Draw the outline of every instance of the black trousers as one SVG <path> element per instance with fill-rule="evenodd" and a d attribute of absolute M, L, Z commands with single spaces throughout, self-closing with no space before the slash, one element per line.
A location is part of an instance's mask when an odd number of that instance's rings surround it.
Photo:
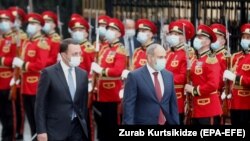
<path fill-rule="evenodd" d="M 114 133 L 115 129 L 118 124 L 117 118 L 118 120 L 118 114 L 117 109 L 118 103 L 116 102 L 94 102 L 94 107 L 99 111 L 94 111 L 94 116 L 97 126 L 97 137 L 99 141 L 109 141 L 113 139 L 112 136 Z"/>
<path fill-rule="evenodd" d="M 20 88 L 18 89 L 17 90 L 17 95 L 16 99 L 17 98 L 15 103 L 16 105 L 16 132 L 18 136 L 19 134 L 19 137 L 23 136 L 24 128 L 24 122 L 25 118 L 24 120 L 25 116 L 24 109 L 23 97 L 20 92 Z"/>
<path fill-rule="evenodd" d="M 89 141 L 83 133 L 83 131 L 79 121 L 78 118 L 74 118 L 71 123 L 70 128 L 72 130 L 69 130 L 68 137 L 66 139 L 62 140 L 50 140 L 49 138 L 49 141 Z"/>
<path fill-rule="evenodd" d="M 14 136 L 13 129 L 13 122 L 12 103 L 9 99 L 10 90 L 0 90 L 0 120 L 2 124 L 2 141 L 9 141 L 13 140 Z"/>
<path fill-rule="evenodd" d="M 31 131 L 32 137 L 36 132 L 36 128 L 34 114 L 35 101 L 36 97 L 35 95 L 31 95 L 23 94 L 24 105 L 25 113 L 26 113 L 29 124 Z"/>
<path fill-rule="evenodd" d="M 220 116 L 215 116 L 213 117 L 198 118 L 193 118 L 192 121 L 192 125 L 220 125 Z"/>
<path fill-rule="evenodd" d="M 232 125 L 249 125 L 250 123 L 250 110 L 230 110 L 231 117 L 231 121 Z"/>
<path fill-rule="evenodd" d="M 179 113 L 179 119 L 180 125 L 184 125 L 184 113 Z"/>

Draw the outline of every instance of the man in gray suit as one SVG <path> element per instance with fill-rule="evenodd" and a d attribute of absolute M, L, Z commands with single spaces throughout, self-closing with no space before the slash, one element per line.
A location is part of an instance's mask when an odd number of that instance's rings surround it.
<path fill-rule="evenodd" d="M 166 61 L 165 56 L 166 56 L 166 52 L 163 47 L 158 44 L 153 44 L 148 47 L 146 52 L 147 56 L 147 65 L 129 73 L 126 82 L 124 92 L 124 101 L 123 105 L 124 109 L 123 123 L 130 125 L 167 125 L 165 124 L 174 125 L 178 125 L 179 121 L 178 110 L 176 96 L 174 88 L 173 75 L 169 71 L 165 70 Z"/>
<path fill-rule="evenodd" d="M 80 63 L 81 50 L 80 45 L 75 43 L 72 39 L 66 39 L 61 42 L 60 48 L 60 52 L 62 59 L 60 62 L 43 70 L 41 74 L 41 78 L 39 82 L 38 89 L 35 106 L 35 116 L 37 132 L 38 136 L 37 137 L 38 141 L 56 140 L 65 141 L 78 141 L 87 140 L 88 136 L 87 123 L 86 125 L 87 113 L 88 87 L 88 77 L 87 72 L 77 67 Z"/>

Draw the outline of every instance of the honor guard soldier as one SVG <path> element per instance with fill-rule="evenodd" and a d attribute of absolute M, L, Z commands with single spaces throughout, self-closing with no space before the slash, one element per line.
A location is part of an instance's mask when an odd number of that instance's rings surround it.
<path fill-rule="evenodd" d="M 193 95 L 192 101 L 193 103 L 192 123 L 195 125 L 218 125 L 220 122 L 220 116 L 222 113 L 218 89 L 219 87 L 220 78 L 217 76 L 220 76 L 220 65 L 216 57 L 211 53 L 210 48 L 211 43 L 216 42 L 216 37 L 215 33 L 211 29 L 211 28 L 205 25 L 199 25 L 197 33 L 195 38 L 193 42 L 194 47 L 198 52 L 198 59 L 192 64 L 190 72 L 190 77 L 193 85 L 187 84 L 185 86 L 185 91 Z"/>
<path fill-rule="evenodd" d="M 248 124 L 249 126 L 250 120 L 250 90 L 250 56 L 249 52 L 250 40 L 250 24 L 248 23 L 243 25 L 242 25 L 240 29 L 241 31 L 241 40 L 240 44 L 242 48 L 242 51 L 238 53 L 235 53 L 232 57 L 233 62 L 233 66 L 232 70 L 225 70 L 223 76 L 223 80 L 227 79 L 233 82 L 232 87 L 232 91 L 231 108 L 230 112 L 232 125 L 241 125 Z"/>
<path fill-rule="evenodd" d="M 28 40 L 28 37 L 26 33 L 21 29 L 22 27 L 25 23 L 27 19 L 26 18 L 27 15 L 26 14 L 23 9 L 22 9 L 18 7 L 11 7 L 7 10 L 10 10 L 12 15 L 15 17 L 14 27 L 13 30 L 16 34 L 19 34 L 20 42 L 21 45 L 24 41 L 24 40 Z"/>
<path fill-rule="evenodd" d="M 22 70 L 21 87 L 21 92 L 23 96 L 24 100 L 24 106 L 25 110 L 31 130 L 32 137 L 36 132 L 34 116 L 34 107 L 37 89 L 38 85 L 38 81 L 40 77 L 40 72 L 42 69 L 46 67 L 47 61 L 48 56 L 50 51 L 50 47 L 47 38 L 46 38 L 42 35 L 41 30 L 44 24 L 44 21 L 41 15 L 36 13 L 31 13 L 27 15 L 28 23 L 28 25 L 26 31 L 28 35 L 29 39 L 29 41 L 24 42 L 22 45 L 22 49 L 20 59 L 19 57 L 15 57 L 13 61 L 13 66 L 18 67 Z"/>
<path fill-rule="evenodd" d="M 226 49 L 226 27 L 224 25 L 220 24 L 212 24 L 210 27 L 213 31 L 215 34 L 217 38 L 216 42 L 211 44 L 211 48 L 213 52 L 216 56 L 219 62 L 221 69 L 220 77 L 221 79 L 222 77 L 223 73 L 227 68 L 227 63 L 226 58 L 228 53 Z M 222 79 L 220 81 L 220 83 L 219 91 L 222 95 L 224 84 L 224 83 Z"/>
<path fill-rule="evenodd" d="M 14 22 L 14 18 L 8 10 L 0 10 L 0 30 L 3 35 L 1 40 L 0 41 L 0 119 L 3 127 L 2 128 L 2 137 L 1 137 L 3 141 L 10 141 L 16 139 L 14 138 L 15 136 L 13 130 L 13 121 L 12 99 L 9 99 L 10 95 L 10 82 L 13 75 L 12 63 L 13 59 L 16 55 L 16 42 L 14 32 L 13 32 L 11 27 L 12 27 Z"/>
<path fill-rule="evenodd" d="M 42 13 L 42 16 L 45 22 L 45 24 L 42 29 L 46 35 L 50 43 L 50 51 L 49 56 L 47 62 L 47 66 L 49 66 L 55 64 L 57 61 L 58 53 L 59 53 L 61 37 L 60 36 L 56 31 L 55 29 L 58 25 L 57 26 L 58 21 L 57 16 L 54 12 L 50 11 L 46 11 Z"/>
<path fill-rule="evenodd" d="M 122 81 L 120 77 L 122 72 L 126 67 L 126 54 L 124 46 L 120 42 L 119 38 L 124 37 L 124 26 L 120 20 L 113 18 L 115 19 L 110 19 L 107 27 L 107 31 L 105 37 L 110 44 L 109 48 L 105 49 L 99 58 L 99 63 L 93 62 L 90 69 L 100 75 L 97 82 L 97 101 L 94 105 L 98 112 L 95 117 L 97 125 L 97 134 L 99 141 L 113 140 L 109 137 L 116 126 L 118 122 L 118 104 L 121 102 L 118 94 L 122 86 Z"/>
<path fill-rule="evenodd" d="M 88 23 L 85 19 L 81 18 L 78 17 L 73 20 L 72 19 L 69 23 L 69 27 L 72 32 L 71 33 L 72 39 L 74 40 L 81 45 L 82 52 L 81 63 L 79 67 L 87 71 L 89 75 L 90 71 L 91 64 L 94 60 L 95 54 L 95 49 L 93 45 L 89 42 L 87 36 L 88 38 L 89 32 L 88 34 L 89 28 L 90 28 Z"/>
<path fill-rule="evenodd" d="M 157 33 L 157 29 L 156 25 L 152 22 L 146 19 L 139 19 L 136 23 L 136 29 L 138 30 L 137 39 L 141 44 L 141 47 L 136 49 L 134 52 L 133 57 L 132 65 L 133 65 L 132 69 L 136 69 L 142 67 L 140 66 L 144 66 L 146 63 L 146 48 L 150 45 L 154 43 L 153 36 Z"/>
<path fill-rule="evenodd" d="M 108 24 L 110 17 L 105 15 L 101 16 L 99 16 L 98 19 L 98 31 L 96 32 L 99 32 L 99 51 L 98 56 L 101 56 L 104 50 L 109 47 L 109 44 L 105 37 L 106 33 L 107 24 Z M 93 44 L 96 45 L 96 43 Z"/>
<path fill-rule="evenodd" d="M 12 29 L 15 34 L 17 48 L 21 48 L 21 46 L 28 38 L 27 34 L 21 29 L 22 27 L 25 23 L 27 19 L 26 18 L 26 14 L 23 9 L 20 8 L 16 6 L 14 7 L 9 7 L 9 9 L 8 9 L 15 18 L 15 20 L 14 25 Z M 16 109 L 16 140 L 23 139 L 24 126 L 25 116 L 24 108 L 23 104 L 23 100 L 20 89 L 21 85 L 16 83 L 17 88 L 16 91 L 16 99 L 15 103 Z M 20 82 L 20 80 L 16 81 L 19 82 Z M 14 81 L 14 76 L 13 79 Z"/>
<path fill-rule="evenodd" d="M 186 20 L 184 21 L 175 21 L 170 23 L 169 26 L 169 34 L 167 38 L 168 42 L 170 46 L 171 50 L 166 57 L 167 58 L 166 69 L 172 72 L 174 76 L 175 91 L 176 93 L 178 104 L 178 108 L 179 114 L 180 124 L 184 125 L 184 107 L 185 105 L 184 86 L 186 83 L 187 77 L 187 70 L 188 48 L 190 48 L 186 46 L 186 42 L 191 39 L 194 35 L 195 33 L 195 29 L 191 22 L 190 22 Z"/>

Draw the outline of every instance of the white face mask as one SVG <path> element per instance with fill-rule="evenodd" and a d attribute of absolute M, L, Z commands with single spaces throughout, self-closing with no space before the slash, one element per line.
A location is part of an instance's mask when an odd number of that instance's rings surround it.
<path fill-rule="evenodd" d="M 28 24 L 27 29 L 26 31 L 29 37 L 32 37 L 37 31 L 37 29 L 36 25 Z"/>
<path fill-rule="evenodd" d="M 141 44 L 145 44 L 147 42 L 148 38 L 147 34 L 148 35 L 146 32 L 139 32 L 137 36 L 137 39 Z"/>
<path fill-rule="evenodd" d="M 166 66 L 166 59 L 157 59 L 156 62 L 155 66 L 154 66 L 157 71 L 159 71 L 163 70 Z"/>
<path fill-rule="evenodd" d="M 72 39 L 78 43 L 79 43 L 83 42 L 85 38 L 84 33 L 85 32 L 79 31 L 74 31 L 76 32 L 72 32 Z"/>
<path fill-rule="evenodd" d="M 50 23 L 45 23 L 45 24 L 42 29 L 47 35 L 51 30 L 51 26 Z"/>
<path fill-rule="evenodd" d="M 196 50 L 199 50 L 202 46 L 202 40 L 198 38 L 195 38 L 193 42 L 193 45 Z"/>
<path fill-rule="evenodd" d="M 115 40 L 116 36 L 115 37 L 115 32 L 111 30 L 107 30 L 106 35 L 105 33 L 105 37 L 109 43 L 111 43 Z"/>
<path fill-rule="evenodd" d="M 135 35 L 135 30 L 133 29 L 129 29 L 125 31 L 125 35 L 129 38 L 136 36 Z"/>
<path fill-rule="evenodd" d="M 246 39 L 242 39 L 240 45 L 241 43 L 241 47 L 245 50 L 247 50 L 248 49 L 250 44 L 250 40 Z"/>
<path fill-rule="evenodd" d="M 172 47 L 176 46 L 180 43 L 179 36 L 175 35 L 170 35 L 167 37 L 167 41 L 170 45 Z"/>
<path fill-rule="evenodd" d="M 105 27 L 99 27 L 98 30 L 100 36 L 105 36 L 106 32 L 107 32 Z"/>
<path fill-rule="evenodd" d="M 74 57 L 76 56 L 72 56 L 70 59 L 69 63 L 70 67 L 76 67 L 80 65 L 81 61 L 81 57 L 79 56 Z"/>
<path fill-rule="evenodd" d="M 11 29 L 10 22 L 6 21 L 2 21 L 0 24 L 0 30 L 4 33 L 9 32 Z"/>
<path fill-rule="evenodd" d="M 211 44 L 211 48 L 215 51 L 216 50 L 220 47 L 220 44 L 218 40 L 217 41 Z"/>

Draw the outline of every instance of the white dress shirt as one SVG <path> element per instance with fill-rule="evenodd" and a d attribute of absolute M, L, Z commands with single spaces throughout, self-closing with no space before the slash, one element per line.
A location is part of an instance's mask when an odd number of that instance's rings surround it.
<path fill-rule="evenodd" d="M 61 59 L 60 63 L 62 67 L 64 74 L 68 85 L 68 78 L 69 68 L 71 67 L 67 66 Z M 74 84 L 75 90 L 76 88 L 76 78 L 75 67 L 73 67 L 71 72 L 73 77 Z"/>
<path fill-rule="evenodd" d="M 157 72 L 158 72 L 158 76 L 157 74 L 158 78 L 160 84 L 162 95 L 164 94 L 164 84 L 161 72 L 157 71 L 155 71 L 147 62 L 146 66 L 147 64 L 147 68 L 149 72 L 154 85 L 155 85 L 154 78 L 154 74 L 152 73 Z"/>

